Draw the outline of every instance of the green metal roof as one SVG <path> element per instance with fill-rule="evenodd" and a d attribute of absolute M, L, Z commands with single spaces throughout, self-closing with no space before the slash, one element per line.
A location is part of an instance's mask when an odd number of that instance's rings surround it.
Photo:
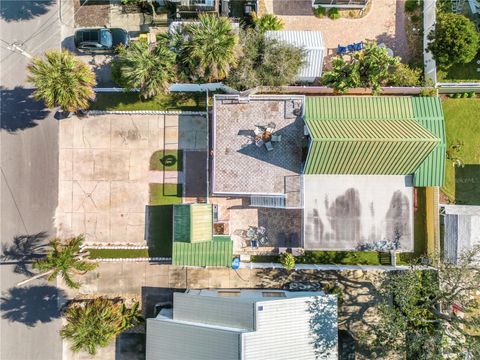
<path fill-rule="evenodd" d="M 352 96 L 326 96 L 324 97 L 307 97 L 305 103 L 305 120 L 398 120 L 413 119 L 413 113 L 410 97 L 380 97 L 370 96 L 366 97 Z"/>
<path fill-rule="evenodd" d="M 446 140 L 443 111 L 440 99 L 436 97 L 417 97 L 412 99 L 414 118 L 420 124 L 441 140 L 440 142 L 417 169 L 414 174 L 414 185 L 419 187 L 430 186 L 443 186 L 445 177 L 446 151 Z"/>
<path fill-rule="evenodd" d="M 183 242 L 192 243 L 212 240 L 213 232 L 213 225 L 212 206 L 209 204 L 182 204 L 178 205 L 174 205 L 173 217 L 174 227 L 174 242 Z"/>
<path fill-rule="evenodd" d="M 212 241 L 194 243 L 176 242 L 173 243 L 172 260 L 172 265 L 189 266 L 211 266 L 226 267 L 231 265 L 233 254 L 233 243 L 229 236 L 214 236 Z"/>
<path fill-rule="evenodd" d="M 305 103 L 305 118 L 312 140 L 304 170 L 304 174 L 360 174 L 406 175 L 415 173 L 414 182 L 416 186 L 440 186 L 443 182 L 445 162 L 445 140 L 442 108 L 438 98 L 388 97 L 307 97 Z"/>

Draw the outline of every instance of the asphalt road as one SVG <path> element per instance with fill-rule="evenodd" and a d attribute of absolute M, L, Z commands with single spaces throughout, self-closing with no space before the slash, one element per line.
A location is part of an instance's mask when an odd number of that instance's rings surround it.
<path fill-rule="evenodd" d="M 48 49 L 59 48 L 61 39 L 57 4 L 53 0 L 33 1 L 26 0 L 2 1 L 0 3 L 0 52 L 1 118 L 0 139 L 1 161 L 0 231 L 3 255 L 8 254 L 8 261 L 4 259 L 0 266 L 1 285 L 0 322 L 0 360 L 27 360 L 34 359 L 49 360 L 62 359 L 62 346 L 58 331 L 60 327 L 59 301 L 63 296 L 55 286 L 40 280 L 20 289 L 13 286 L 25 278 L 30 266 L 23 260 L 32 260 L 53 232 L 53 219 L 58 197 L 58 123 L 53 114 L 31 98 L 31 85 L 27 83 L 25 67 L 29 60 L 27 56 L 8 50 L 9 44 L 16 42 L 27 54 L 38 55 Z"/>

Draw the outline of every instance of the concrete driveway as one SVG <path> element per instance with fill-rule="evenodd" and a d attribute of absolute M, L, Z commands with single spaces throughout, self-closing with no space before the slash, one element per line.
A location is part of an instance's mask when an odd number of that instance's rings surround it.
<path fill-rule="evenodd" d="M 163 178 L 152 173 L 149 168 L 150 158 L 153 153 L 161 149 L 205 150 L 207 146 L 207 124 L 204 115 L 168 114 L 164 115 L 116 114 L 102 114 L 81 118 L 73 117 L 60 121 L 59 180 L 59 201 L 55 219 L 58 237 L 65 237 L 78 234 L 85 234 L 87 243 L 108 243 L 145 245 L 145 208 L 149 203 L 149 184 L 152 178 Z"/>

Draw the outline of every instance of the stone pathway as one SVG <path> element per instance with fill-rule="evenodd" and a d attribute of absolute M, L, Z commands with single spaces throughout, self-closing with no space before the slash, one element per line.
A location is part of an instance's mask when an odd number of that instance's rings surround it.
<path fill-rule="evenodd" d="M 409 52 L 406 34 L 404 29 L 405 19 L 404 5 L 406 0 L 372 0 L 371 8 L 367 15 L 359 19 L 351 19 L 343 18 L 336 20 L 332 20 L 326 17 L 321 19 L 312 16 L 311 1 L 307 0 L 265 0 L 265 5 L 268 13 L 274 13 L 283 19 L 285 30 L 317 30 L 323 33 L 325 45 L 328 49 L 336 49 L 338 44 L 344 45 L 368 39 L 375 40 L 379 43 L 384 43 L 406 62 L 409 57 Z"/>

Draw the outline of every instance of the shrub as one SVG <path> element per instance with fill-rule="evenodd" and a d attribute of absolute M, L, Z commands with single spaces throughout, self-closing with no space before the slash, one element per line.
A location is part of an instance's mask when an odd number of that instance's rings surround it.
<path fill-rule="evenodd" d="M 475 27 L 474 22 L 462 15 L 451 13 L 440 13 L 437 18 L 435 29 L 428 34 L 428 51 L 430 51 L 440 67 L 447 69 L 454 64 L 459 64 L 468 63 L 474 59 L 479 49 L 480 41 L 480 36 Z"/>
<path fill-rule="evenodd" d="M 265 37 L 264 34 L 254 30 L 250 29 L 242 32 L 240 36 L 243 56 L 239 60 L 239 65 L 232 71 L 227 79 L 227 84 L 238 90 L 243 90 L 259 86 L 278 86 L 287 85 L 293 83 L 298 72 L 305 61 L 305 51 L 294 46 Z"/>
<path fill-rule="evenodd" d="M 474 98 L 476 95 L 477 94 L 473 91 L 471 92 L 469 92 L 467 97 L 470 98 Z"/>
<path fill-rule="evenodd" d="M 405 11 L 410 13 L 416 10 L 419 6 L 420 5 L 418 0 L 407 0 L 405 3 Z"/>
<path fill-rule="evenodd" d="M 339 19 L 340 18 L 340 14 L 338 9 L 336 8 L 330 8 L 328 11 L 328 17 L 333 20 Z"/>
<path fill-rule="evenodd" d="M 423 70 L 416 68 L 412 68 L 407 65 L 402 63 L 398 63 L 394 68 L 388 81 L 387 85 L 392 86 L 416 86 L 420 85 L 420 78 Z"/>
<path fill-rule="evenodd" d="M 424 97 L 433 97 L 437 96 L 437 89 L 435 88 L 425 88 L 420 91 L 419 96 Z"/>
<path fill-rule="evenodd" d="M 413 15 L 411 16 L 411 20 L 413 23 L 417 23 L 421 21 L 421 17 L 417 15 Z"/>
<path fill-rule="evenodd" d="M 321 18 L 325 17 L 327 12 L 326 8 L 325 8 L 321 6 L 316 7 L 318 8 L 313 8 L 314 17 L 315 15 L 317 18 Z"/>
<path fill-rule="evenodd" d="M 294 256 L 290 253 L 289 252 L 285 252 L 280 255 L 280 261 L 284 268 L 288 270 L 293 270 L 295 267 L 295 260 Z"/>
<path fill-rule="evenodd" d="M 276 16 L 272 14 L 266 14 L 260 17 L 257 16 L 256 13 L 252 13 L 252 19 L 254 23 L 256 28 L 261 32 L 270 31 L 277 31 L 282 29 L 283 27 L 283 21 L 279 18 Z"/>

